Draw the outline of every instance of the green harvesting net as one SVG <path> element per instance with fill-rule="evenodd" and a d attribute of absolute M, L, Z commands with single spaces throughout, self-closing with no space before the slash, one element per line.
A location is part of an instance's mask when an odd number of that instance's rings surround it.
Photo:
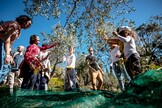
<path fill-rule="evenodd" d="M 129 107 L 136 108 L 153 108 L 162 106 L 162 70 L 150 70 L 136 77 L 125 91 L 121 93 L 116 93 L 103 90 L 103 91 L 80 90 L 79 92 L 61 92 L 41 91 L 20 90 L 14 90 L 14 92 L 12 96 L 8 95 L 8 93 L 7 88 L 1 89 L 0 90 L 0 108 L 20 108 L 18 107 L 24 108 L 43 107 L 64 108 L 128 108 L 126 107 L 131 108 Z"/>

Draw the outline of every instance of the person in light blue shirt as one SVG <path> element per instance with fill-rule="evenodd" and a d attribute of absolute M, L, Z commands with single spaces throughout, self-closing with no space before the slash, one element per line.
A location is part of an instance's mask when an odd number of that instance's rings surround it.
<path fill-rule="evenodd" d="M 18 86 L 20 89 L 22 82 L 22 80 L 24 79 L 20 78 L 19 79 L 20 71 L 19 67 L 21 63 L 24 59 L 24 46 L 19 46 L 16 53 L 13 55 L 13 59 L 15 63 L 15 65 L 11 67 L 11 71 L 8 76 L 8 84 L 10 89 L 10 93 L 12 93 L 13 92 L 14 82 L 15 77 L 17 77 L 18 81 Z"/>

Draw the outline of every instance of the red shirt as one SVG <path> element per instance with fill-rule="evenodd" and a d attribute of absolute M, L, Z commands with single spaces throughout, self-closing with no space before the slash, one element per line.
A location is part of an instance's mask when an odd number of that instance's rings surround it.
<path fill-rule="evenodd" d="M 37 57 L 39 54 L 41 50 L 45 50 L 53 47 L 57 45 L 57 42 L 51 45 L 44 46 L 40 47 L 34 44 L 32 44 L 28 46 L 24 56 L 25 61 L 30 65 L 32 63 L 37 66 L 40 66 L 41 64 L 38 58 Z"/>

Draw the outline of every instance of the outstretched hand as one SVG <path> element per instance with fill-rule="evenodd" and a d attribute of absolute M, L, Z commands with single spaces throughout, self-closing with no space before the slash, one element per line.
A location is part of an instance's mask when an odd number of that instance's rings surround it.
<path fill-rule="evenodd" d="M 113 35 L 117 36 L 119 34 L 116 32 L 112 32 Z"/>
<path fill-rule="evenodd" d="M 104 34 L 103 38 L 104 40 L 108 40 L 108 39 L 107 35 Z"/>
<path fill-rule="evenodd" d="M 58 40 L 54 43 L 56 43 L 56 45 L 60 45 L 60 43 L 61 45 L 60 40 Z"/>

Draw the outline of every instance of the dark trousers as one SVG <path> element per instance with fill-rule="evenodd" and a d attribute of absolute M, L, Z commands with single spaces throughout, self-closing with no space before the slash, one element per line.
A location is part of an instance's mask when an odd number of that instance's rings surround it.
<path fill-rule="evenodd" d="M 140 73 L 142 72 L 141 69 L 140 58 L 138 54 L 136 53 L 134 54 L 133 54 L 130 56 L 126 62 L 126 68 L 127 72 L 131 78 L 132 80 L 133 78 L 134 77 Z"/>
<path fill-rule="evenodd" d="M 65 77 L 64 82 L 64 90 L 67 91 L 76 91 L 76 72 L 74 68 L 70 69 L 66 69 Z"/>
<path fill-rule="evenodd" d="M 47 77 L 46 76 L 42 76 L 41 74 L 40 86 L 40 90 L 46 90 L 46 85 L 48 82 Z"/>
<path fill-rule="evenodd" d="M 29 65 L 25 62 L 22 67 L 23 68 L 22 71 L 23 81 L 21 87 L 22 89 L 26 89 L 39 90 L 41 75 L 39 71 L 38 74 L 34 74 L 33 71 L 34 70 L 31 70 Z"/>
<path fill-rule="evenodd" d="M 32 73 L 30 77 L 30 81 L 28 87 L 30 89 L 35 90 L 39 90 L 40 88 L 40 84 L 41 76 L 40 72 L 37 74 Z"/>

